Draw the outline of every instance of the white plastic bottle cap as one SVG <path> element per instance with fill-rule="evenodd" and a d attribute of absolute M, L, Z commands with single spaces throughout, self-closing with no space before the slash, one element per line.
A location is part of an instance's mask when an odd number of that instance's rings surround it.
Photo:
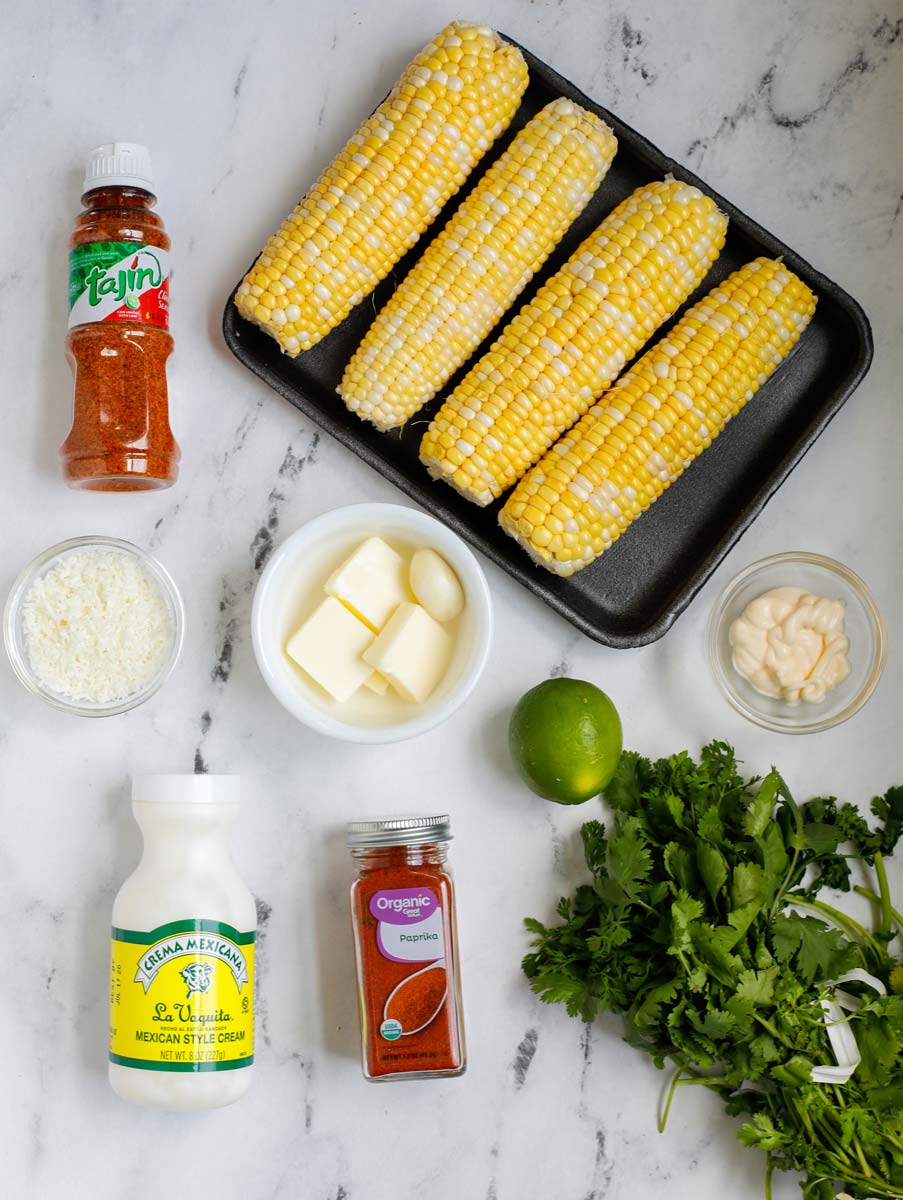
<path fill-rule="evenodd" d="M 115 186 L 136 187 L 153 193 L 152 165 L 149 150 L 144 145 L 126 142 L 112 142 L 95 147 L 90 153 L 86 166 L 83 193 L 101 187 Z"/>
<path fill-rule="evenodd" d="M 148 774 L 134 776 L 132 782 L 132 800 L 136 803 L 194 803 L 239 804 L 240 777 L 236 775 L 186 774 Z"/>

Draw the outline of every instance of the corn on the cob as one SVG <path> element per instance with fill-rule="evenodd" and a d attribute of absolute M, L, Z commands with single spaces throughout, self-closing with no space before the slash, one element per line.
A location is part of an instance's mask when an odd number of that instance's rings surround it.
<path fill-rule="evenodd" d="M 809 288 L 779 262 L 761 258 L 742 267 L 690 309 L 669 334 L 641 358 L 532 469 L 513 491 L 498 518 L 503 529 L 521 543 L 536 562 L 560 576 L 569 576 L 592 562 L 670 485 L 711 442 L 790 352 L 814 314 L 816 298 Z"/>
<path fill-rule="evenodd" d="M 598 118 L 567 99 L 556 99 L 534 116 L 464 201 L 385 305 L 347 366 L 339 390 L 348 408 L 384 431 L 401 425 L 433 397 L 492 330 L 588 203 L 605 174 L 618 146 L 612 131 Z"/>
<path fill-rule="evenodd" d="M 421 459 L 434 477 L 444 479 L 478 505 L 486 505 L 511 486 L 590 405 L 660 326 L 700 283 L 723 246 L 728 219 L 696 188 L 679 181 L 666 180 L 639 188 L 615 209 L 513 319 L 440 409 L 421 443 Z"/>
<path fill-rule="evenodd" d="M 508 127 L 527 84 L 527 69 L 521 53 L 485 26 L 454 21 L 413 60 L 384 101 L 353 136 L 268 243 L 237 291 L 235 302 L 242 315 L 268 332 L 291 357 L 312 347 L 326 335 L 379 283 L 425 230 L 491 144 Z"/>

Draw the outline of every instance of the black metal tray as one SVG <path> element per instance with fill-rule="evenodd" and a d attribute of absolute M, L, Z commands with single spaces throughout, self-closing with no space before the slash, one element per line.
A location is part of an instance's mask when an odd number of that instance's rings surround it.
<path fill-rule="evenodd" d="M 604 182 L 582 215 L 518 301 L 521 306 L 616 204 L 636 187 L 670 173 L 700 187 L 731 217 L 724 251 L 692 301 L 739 266 L 759 255 L 780 256 L 820 297 L 814 320 L 791 356 L 712 445 L 619 540 L 585 571 L 563 580 L 536 566 L 497 523 L 498 504 L 480 510 L 443 483 L 432 481 L 417 456 L 426 423 L 468 367 L 452 378 L 444 392 L 402 429 L 382 434 L 347 410 L 335 391 L 344 367 L 380 307 L 464 194 L 460 191 L 429 230 L 377 290 L 319 345 L 294 359 L 282 354 L 276 342 L 239 316 L 230 298 L 222 320 L 225 339 L 235 356 L 276 391 L 522 583 L 527 588 L 596 642 L 623 649 L 660 639 L 817 438 L 866 373 L 872 358 L 871 328 L 860 306 L 848 294 L 709 187 L 522 47 L 531 80 L 513 124 L 472 175 L 468 188 L 536 111 L 557 96 L 567 96 L 602 117 L 616 132 L 620 147 Z"/>

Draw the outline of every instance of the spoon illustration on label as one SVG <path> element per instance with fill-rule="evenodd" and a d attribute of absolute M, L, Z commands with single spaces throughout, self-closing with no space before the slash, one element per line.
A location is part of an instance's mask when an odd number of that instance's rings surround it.
<path fill-rule="evenodd" d="M 381 1031 L 382 1037 L 392 1040 L 417 1033 L 428 1026 L 437 1016 L 445 1003 L 448 987 L 445 959 L 441 959 L 404 978 L 391 992 L 386 1002 L 383 1013 L 384 1019 Z"/>

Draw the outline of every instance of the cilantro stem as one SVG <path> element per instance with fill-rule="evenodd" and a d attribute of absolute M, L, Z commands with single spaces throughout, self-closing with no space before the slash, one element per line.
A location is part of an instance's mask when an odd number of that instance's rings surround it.
<path fill-rule="evenodd" d="M 683 1066 L 679 1066 L 674 1073 L 666 1097 L 665 1104 L 658 1123 L 658 1129 L 659 1133 L 663 1133 L 665 1129 L 669 1114 L 671 1105 L 675 1094 L 678 1083 L 682 1075 L 684 1070 Z"/>
<path fill-rule="evenodd" d="M 870 1180 L 873 1178 L 873 1173 L 869 1167 L 860 1142 L 855 1133 L 852 1139 L 852 1146 L 861 1167 L 866 1177 Z"/>
<path fill-rule="evenodd" d="M 801 813 L 786 784 L 781 777 L 779 788 L 780 793 L 792 815 L 796 829 L 797 836 L 790 865 L 775 895 L 769 915 L 769 920 L 773 921 L 778 911 L 784 905 L 784 898 L 795 879 L 800 853 L 800 847 L 803 841 L 803 822 Z"/>
<path fill-rule="evenodd" d="M 874 866 L 878 884 L 878 888 L 881 901 L 881 930 L 886 934 L 891 934 L 893 926 L 890 890 L 886 870 L 881 852 L 877 850 L 874 855 Z"/>
<path fill-rule="evenodd" d="M 854 891 L 858 894 L 866 898 L 874 904 L 880 906 L 882 902 L 882 898 L 870 888 L 859 885 L 854 885 Z M 898 927 L 903 934 L 903 915 L 896 909 L 891 906 L 890 911 L 892 920 Z"/>
<path fill-rule="evenodd" d="M 873 1175 L 865 1176 L 851 1169 L 844 1172 L 840 1181 L 845 1185 L 849 1183 L 856 1183 L 867 1184 L 871 1193 L 885 1197 L 889 1200 L 903 1196 L 903 1191 L 892 1185 L 877 1181 Z"/>
<path fill-rule="evenodd" d="M 770 1152 L 766 1152 L 765 1194 L 765 1200 L 773 1200 L 772 1183 L 772 1178 L 774 1167 L 772 1156 Z"/>
<path fill-rule="evenodd" d="M 875 1175 L 868 1162 L 865 1152 L 857 1135 L 852 1135 L 849 1148 L 852 1152 L 852 1157 L 842 1146 L 842 1124 L 832 1111 L 826 1110 L 814 1118 L 814 1124 L 821 1135 L 823 1151 L 827 1160 L 834 1164 L 835 1174 L 846 1182 L 856 1180 L 868 1182 L 870 1188 L 874 1188 Z M 835 1086 L 831 1089 L 839 1109 L 848 1108 L 842 1087 Z M 883 1131 L 885 1141 L 896 1145 L 896 1140 L 887 1131 Z M 903 1195 L 900 1191 L 884 1193 L 889 1196 Z M 862 1174 L 856 1173 L 856 1165 L 861 1168 Z"/>
<path fill-rule="evenodd" d="M 822 1140 L 824 1153 L 831 1159 L 834 1169 L 840 1172 L 846 1172 L 851 1169 L 852 1157 L 842 1145 L 840 1140 L 842 1132 L 838 1122 L 832 1120 L 829 1114 L 824 1114 L 814 1120 Z"/>
<path fill-rule="evenodd" d="M 816 1140 L 816 1134 L 809 1113 L 800 1108 L 799 1113 L 803 1125 L 813 1142 Z"/>
<path fill-rule="evenodd" d="M 684 1063 L 678 1065 L 669 1085 L 665 1101 L 664 1109 L 659 1120 L 658 1129 L 660 1133 L 664 1132 L 671 1106 L 678 1087 L 697 1086 L 702 1086 L 717 1090 L 717 1085 L 723 1083 L 733 1083 L 732 1077 L 728 1074 L 701 1074 L 691 1065 Z"/>

